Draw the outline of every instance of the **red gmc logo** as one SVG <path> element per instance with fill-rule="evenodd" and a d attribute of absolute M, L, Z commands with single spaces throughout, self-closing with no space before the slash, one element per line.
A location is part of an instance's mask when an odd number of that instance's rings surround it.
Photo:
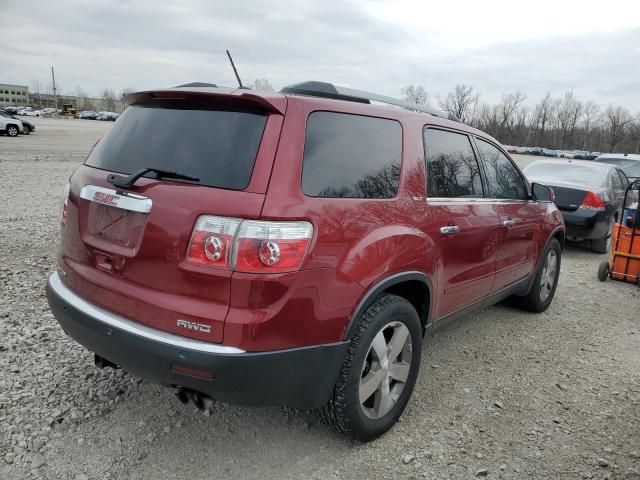
<path fill-rule="evenodd" d="M 117 195 L 100 192 L 95 192 L 93 197 L 93 201 L 112 206 L 117 206 L 118 201 L 120 197 Z"/>

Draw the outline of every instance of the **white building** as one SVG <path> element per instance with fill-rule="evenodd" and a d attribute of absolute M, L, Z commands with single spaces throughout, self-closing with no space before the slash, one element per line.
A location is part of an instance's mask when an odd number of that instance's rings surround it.
<path fill-rule="evenodd" d="M 28 86 L 5 84 L 0 84 L 0 106 L 25 106 L 29 104 L 29 95 Z"/>

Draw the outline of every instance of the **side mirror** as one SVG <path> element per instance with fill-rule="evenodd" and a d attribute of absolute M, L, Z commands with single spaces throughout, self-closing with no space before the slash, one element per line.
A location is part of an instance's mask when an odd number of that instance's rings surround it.
<path fill-rule="evenodd" d="M 547 202 L 555 202 L 555 193 L 552 188 L 545 185 L 540 184 L 536 183 L 532 183 L 532 197 L 534 201 Z"/>

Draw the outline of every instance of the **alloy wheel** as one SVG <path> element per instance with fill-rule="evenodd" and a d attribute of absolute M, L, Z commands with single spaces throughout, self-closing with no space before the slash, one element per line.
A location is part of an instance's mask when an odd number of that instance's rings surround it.
<path fill-rule="evenodd" d="M 378 419 L 389 413 L 398 400 L 404 388 L 410 373 L 412 356 L 412 339 L 408 328 L 402 322 L 391 322 L 385 326 L 377 333 L 372 342 L 362 367 L 362 372 L 359 387 L 359 398 L 363 414 L 372 419 Z"/>
<path fill-rule="evenodd" d="M 545 302 L 551 293 L 556 283 L 558 259 L 557 258 L 557 254 L 555 250 L 551 249 L 546 256 L 540 282 L 540 301 Z"/>

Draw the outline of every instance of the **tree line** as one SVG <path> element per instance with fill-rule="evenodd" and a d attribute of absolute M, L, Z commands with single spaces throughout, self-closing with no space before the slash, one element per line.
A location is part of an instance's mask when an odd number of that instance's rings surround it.
<path fill-rule="evenodd" d="M 498 103 L 481 102 L 480 94 L 471 86 L 459 83 L 452 91 L 443 96 L 431 97 L 423 85 L 410 85 L 402 89 L 403 100 L 421 105 L 430 105 L 434 103 L 447 113 L 459 118 L 465 123 L 485 131 L 506 145 L 531 146 L 565 150 L 582 150 L 602 152 L 640 153 L 640 112 L 632 114 L 627 108 L 610 104 L 604 108 L 591 101 L 583 101 L 577 98 L 572 90 L 568 91 L 560 98 L 554 98 L 549 92 L 533 106 L 525 103 L 527 96 L 520 91 L 503 95 Z"/>

